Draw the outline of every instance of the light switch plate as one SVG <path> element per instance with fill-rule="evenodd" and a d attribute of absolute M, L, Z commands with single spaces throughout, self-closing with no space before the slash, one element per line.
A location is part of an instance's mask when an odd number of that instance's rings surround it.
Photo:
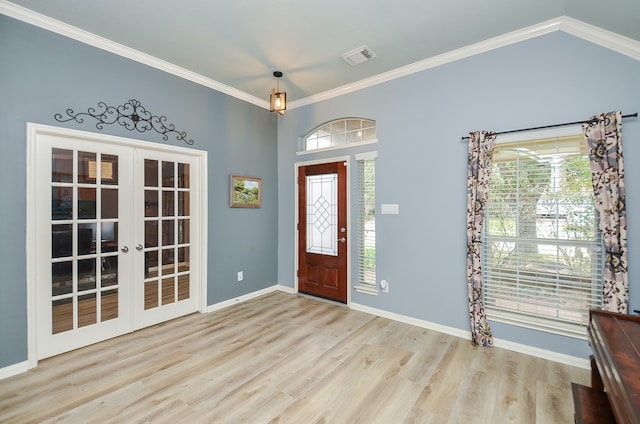
<path fill-rule="evenodd" d="M 399 205 L 397 204 L 381 204 L 381 213 L 384 214 L 399 214 Z"/>

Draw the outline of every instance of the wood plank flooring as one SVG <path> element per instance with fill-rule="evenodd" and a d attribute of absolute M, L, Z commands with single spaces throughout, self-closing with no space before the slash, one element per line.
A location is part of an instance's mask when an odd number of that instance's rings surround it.
<path fill-rule="evenodd" d="M 366 424 L 453 423 L 573 423 L 571 381 L 589 385 L 588 371 L 497 348 L 477 348 L 469 341 L 371 315 L 312 298 L 276 292 L 208 314 L 195 314 L 42 361 L 37 368 L 26 373 L 0 381 L 0 422 L 5 423 L 223 423 Z"/>

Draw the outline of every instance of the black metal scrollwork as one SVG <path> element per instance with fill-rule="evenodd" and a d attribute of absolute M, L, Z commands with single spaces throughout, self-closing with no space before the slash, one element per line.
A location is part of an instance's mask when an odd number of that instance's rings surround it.
<path fill-rule="evenodd" d="M 153 130 L 163 135 L 163 141 L 168 141 L 168 134 L 175 133 L 177 140 L 183 141 L 191 146 L 195 142 L 191 139 L 187 139 L 187 134 L 183 131 L 176 131 L 175 125 L 166 123 L 167 118 L 164 116 L 156 116 L 147 111 L 141 104 L 141 102 L 135 99 L 131 99 L 126 103 L 117 107 L 109 106 L 103 102 L 98 102 L 98 109 L 92 107 L 85 113 L 74 113 L 73 109 L 66 109 L 67 118 L 59 113 L 53 116 L 58 122 L 68 122 L 72 120 L 79 123 L 84 123 L 84 117 L 95 118 L 98 122 L 95 124 L 97 129 L 102 130 L 104 125 L 117 123 L 122 126 L 131 131 L 136 130 L 142 133 Z"/>

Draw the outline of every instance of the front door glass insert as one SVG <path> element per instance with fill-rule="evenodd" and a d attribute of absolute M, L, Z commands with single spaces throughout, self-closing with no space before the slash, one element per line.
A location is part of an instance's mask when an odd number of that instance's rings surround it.
<path fill-rule="evenodd" d="M 307 252 L 336 256 L 338 255 L 337 241 L 338 213 L 337 203 L 338 185 L 338 177 L 336 173 L 313 175 L 306 176 L 307 210 L 307 233 L 306 237 L 307 243 Z"/>

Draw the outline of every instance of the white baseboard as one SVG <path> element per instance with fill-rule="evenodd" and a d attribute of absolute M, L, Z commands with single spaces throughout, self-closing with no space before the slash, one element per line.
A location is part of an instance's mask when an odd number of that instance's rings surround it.
<path fill-rule="evenodd" d="M 243 302 L 247 301 L 272 292 L 277 291 L 281 291 L 286 292 L 292 294 L 294 293 L 293 288 L 276 284 L 272 286 L 253 292 L 231 299 L 213 304 L 208 306 L 207 307 L 204 312 L 209 313 L 215 311 Z"/>
<path fill-rule="evenodd" d="M 588 359 L 581 358 L 531 346 L 500 339 L 494 338 L 494 346 L 497 347 L 564 364 L 590 370 L 590 363 Z M 471 332 L 452 327 L 414 318 L 409 316 L 394 313 L 379 309 L 369 307 L 361 304 L 351 303 L 350 308 L 378 316 L 432 330 L 469 340 L 471 340 Z"/>
<path fill-rule="evenodd" d="M 556 362 L 572 366 L 589 370 L 591 369 L 590 362 L 588 359 L 578 357 L 570 355 L 563 354 L 556 352 L 531 346 L 500 339 L 494 338 L 494 346 L 496 347 L 505 349 Z"/>
<path fill-rule="evenodd" d="M 428 329 L 466 339 L 471 339 L 471 335 L 470 331 L 461 330 L 456 328 L 442 325 L 408 316 L 387 311 L 355 303 L 351 303 L 350 308 L 356 310 L 378 316 Z"/>
<path fill-rule="evenodd" d="M 285 292 L 291 294 L 295 294 L 295 291 L 293 287 L 290 287 L 281 285 L 277 285 L 275 286 L 277 290 Z"/>
<path fill-rule="evenodd" d="M 0 369 L 0 380 L 1 380 L 20 374 L 29 370 L 29 366 L 28 361 L 22 361 L 24 362 L 17 363 Z"/>

